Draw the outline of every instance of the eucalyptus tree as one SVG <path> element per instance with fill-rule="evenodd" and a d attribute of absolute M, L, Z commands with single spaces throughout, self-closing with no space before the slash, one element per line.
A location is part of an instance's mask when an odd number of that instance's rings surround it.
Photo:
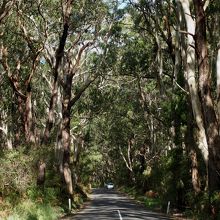
<path fill-rule="evenodd" d="M 190 100 L 190 104 L 192 107 L 195 122 L 196 122 L 198 130 L 197 136 L 198 146 L 208 169 L 209 166 L 209 186 L 211 191 L 219 188 L 218 165 L 217 159 L 219 152 L 218 147 L 219 143 L 219 132 L 217 116 L 214 106 L 215 101 L 213 97 L 211 86 L 211 72 L 209 68 L 208 41 L 206 36 L 207 32 L 207 18 L 205 12 L 209 7 L 209 1 L 193 1 L 181 0 L 173 3 L 166 1 L 162 3 L 158 1 L 152 2 L 153 1 L 141 2 L 136 2 L 132 4 L 143 14 L 144 21 L 155 25 L 155 32 L 161 35 L 162 39 L 166 44 L 175 68 L 178 64 L 179 68 L 179 72 L 184 71 L 185 82 L 182 83 L 182 90 L 189 94 Z M 164 15 L 164 24 L 159 24 L 155 16 L 158 15 L 162 16 L 164 12 L 163 8 L 167 8 L 167 14 L 175 8 L 177 12 L 173 17 L 171 16 Z M 179 46 L 180 50 L 175 47 Z M 179 58 L 182 58 L 181 63 Z M 187 43 L 184 42 L 186 38 Z"/>
<path fill-rule="evenodd" d="M 72 1 L 62 2 L 59 8 L 60 12 L 60 16 L 62 23 L 62 33 L 53 35 L 49 33 L 50 36 L 57 46 L 55 51 L 52 45 L 46 45 L 46 57 L 45 57 L 51 68 L 54 76 L 53 89 L 51 96 L 49 111 L 49 116 L 46 124 L 46 128 L 44 134 L 44 141 L 48 139 L 51 130 L 54 122 L 54 112 L 58 95 L 58 89 L 60 88 L 61 94 L 62 112 L 58 113 L 62 115 L 60 122 L 60 131 L 58 131 L 57 140 L 57 151 L 59 170 L 64 176 L 68 189 L 68 193 L 72 195 L 73 193 L 71 158 L 71 134 L 71 123 L 71 118 L 75 117 L 72 110 L 75 104 L 90 85 L 99 75 L 100 65 L 104 60 L 104 51 L 110 35 L 111 23 L 113 22 L 108 17 L 108 9 L 102 1 L 96 1 L 95 5 L 91 4 L 91 1 L 76 1 L 73 3 Z M 98 60 L 99 63 L 92 66 L 91 63 L 93 54 L 97 54 Z M 102 47 L 99 45 L 105 45 Z"/>
<path fill-rule="evenodd" d="M 186 76 L 186 70 L 183 66 L 186 62 L 183 48 L 185 48 L 185 39 L 182 31 L 186 27 L 181 22 L 183 18 L 182 11 L 176 9 L 181 7 L 178 2 L 164 1 L 130 1 L 131 6 L 130 13 L 134 22 L 134 26 L 133 30 L 136 34 L 138 40 L 143 42 L 142 46 L 143 50 L 143 57 L 150 57 L 144 60 L 147 71 L 144 68 L 139 77 L 140 102 L 145 112 L 145 119 L 151 122 L 151 128 L 155 126 L 152 133 L 156 133 L 156 137 L 164 133 L 168 133 L 168 138 L 163 140 L 162 145 L 167 145 L 164 152 L 178 156 L 174 153 L 177 151 L 182 155 L 181 159 L 184 160 L 185 155 L 191 156 L 192 170 L 192 184 L 195 190 L 200 191 L 199 181 L 199 174 L 195 179 L 195 174 L 198 174 L 198 166 L 195 154 L 192 154 L 192 150 L 197 147 L 192 136 L 189 144 L 188 135 L 195 130 L 186 119 L 191 115 L 191 105 L 188 98 L 188 89 L 193 89 L 187 87 L 185 76 Z M 177 186 L 179 181 L 186 180 L 183 176 L 176 175 L 172 177 Z M 146 90 L 146 86 L 150 84 L 158 86 L 153 90 Z M 177 188 L 177 198 L 176 203 L 182 200 Z M 150 142 L 154 142 L 155 134 L 150 137 Z M 189 169 L 185 171 L 187 175 L 191 174 Z M 136 45 L 133 51 L 138 51 Z M 161 131 L 159 133 L 157 127 L 158 125 Z M 156 158 L 154 163 L 157 164 Z M 160 158 L 162 154 L 158 154 Z M 188 79 L 193 81 L 193 78 Z M 188 183 L 184 182 L 185 186 Z M 148 45 L 149 49 L 145 47 Z M 160 111 L 154 111 L 160 109 Z"/>
<path fill-rule="evenodd" d="M 2 65 L 0 67 L 2 72 L 1 79 L 1 89 L 5 88 L 3 93 L 3 90 L 1 90 L 1 98 L 2 102 L 1 104 L 0 123 L 0 134 L 3 141 L 1 142 L 2 146 L 6 145 L 5 146 L 9 149 L 12 149 L 13 143 L 12 144 L 12 139 L 13 133 L 12 135 L 9 119 L 7 116 L 11 109 L 10 103 L 9 106 L 5 98 L 6 98 L 7 94 L 10 98 L 11 95 L 9 91 L 9 94 L 7 89 L 7 83 L 5 83 L 6 74 Z M 7 19 L 11 14 L 13 11 L 13 7 L 16 1 L 12 0 L 13 1 L 3 1 L 0 6 L 0 21 L 1 37 L 4 37 L 5 27 L 6 27 Z M 2 42 L 1 40 L 0 61 L 2 64 L 3 56 L 3 51 L 4 51 Z"/>
<path fill-rule="evenodd" d="M 209 63 L 207 33 L 206 21 L 207 19 L 205 12 L 208 6 L 208 2 L 193 1 L 194 12 L 191 8 L 191 1 L 180 1 L 182 7 L 187 28 L 187 32 L 186 32 L 188 41 L 186 50 L 186 77 L 188 84 L 194 116 L 196 122 L 199 130 L 198 138 L 199 142 L 198 146 L 201 151 L 208 170 L 209 189 L 212 191 L 219 188 L 218 165 L 217 159 L 219 154 L 218 147 L 219 143 L 219 131 L 217 117 L 217 113 L 215 112 L 213 95 L 211 91 L 211 72 L 209 68 Z"/>
<path fill-rule="evenodd" d="M 219 13 L 220 7 L 219 2 L 213 2 L 207 7 L 206 11 L 207 29 L 207 36 L 208 44 L 210 45 L 209 54 L 210 58 L 211 56 L 210 64 L 212 75 L 213 76 L 215 82 L 215 77 L 214 77 L 216 74 L 216 86 L 218 113 L 218 121 L 219 119 L 219 111 L 220 107 L 219 98 L 219 91 L 220 79 L 219 81 L 220 75 L 220 66 L 219 62 L 220 58 L 219 36 L 220 35 L 219 28 L 219 21 L 220 17 L 218 11 Z"/>
<path fill-rule="evenodd" d="M 40 1 L 35 2 L 11 1 L 4 1 L 0 12 L 8 14 L 10 9 L 11 16 L 4 25 L 5 30 L 12 30 L 14 32 L 4 31 L 1 44 L 1 68 L 10 81 L 12 90 L 16 101 L 16 111 L 21 124 L 17 124 L 20 134 L 25 134 L 26 142 L 36 143 L 36 132 L 35 125 L 41 122 L 46 122 L 46 127 L 44 133 L 44 140 L 48 139 L 51 128 L 55 122 L 56 105 L 59 104 L 58 113 L 58 124 L 61 124 L 58 134 L 57 145 L 58 146 L 60 171 L 70 185 L 67 190 L 71 195 L 73 191 L 71 184 L 70 153 L 70 139 L 71 109 L 79 99 L 83 93 L 98 76 L 100 67 L 99 63 L 103 63 L 104 59 L 105 48 L 108 42 L 112 21 L 108 14 L 108 9 L 105 3 L 98 1 L 94 5 L 92 1 L 55 1 L 48 2 Z M 52 88 L 51 100 L 49 106 L 49 114 L 47 121 L 45 115 L 50 87 L 52 77 L 48 73 L 50 67 L 54 80 Z M 97 63 L 92 66 L 90 57 L 93 53 L 98 55 Z M 33 95 L 33 87 L 35 92 L 44 96 L 44 101 L 36 94 Z M 33 106 L 33 96 L 34 98 L 35 105 Z M 65 163 L 66 170 L 62 167 Z M 53 13 L 56 9 L 59 13 Z M 49 84 L 44 84 L 46 80 Z M 36 120 L 34 116 L 39 116 Z M 2 130 L 6 131 L 3 127 Z"/>
<path fill-rule="evenodd" d="M 15 25 L 16 13 L 16 8 L 13 8 L 13 13 L 7 21 L 7 23 L 5 23 L 5 27 L 9 28 L 14 28 L 17 32 L 17 36 L 7 32 L 3 32 L 3 36 L 1 44 L 2 44 L 1 49 L 2 58 L 1 63 L 4 69 L 7 74 L 10 81 L 12 90 L 13 90 L 16 97 L 20 106 L 20 110 L 22 109 L 20 104 L 24 101 L 27 100 L 27 96 L 22 91 L 20 87 L 18 78 L 21 66 L 21 62 L 27 59 L 28 54 L 28 50 L 27 48 L 26 52 L 22 58 L 22 52 L 18 50 L 22 47 L 25 51 L 25 40 L 22 41 L 22 37 L 18 35 L 19 30 L 21 34 L 20 28 L 19 28 Z M 27 140 L 29 138 L 27 133 L 29 129 L 27 127 L 28 124 L 24 122 L 29 120 L 25 120 L 25 116 L 30 116 L 28 112 L 24 115 L 23 112 L 20 112 L 24 120 L 23 121 L 24 127 L 26 127 L 26 136 Z M 13 57 L 12 53 L 16 51 L 17 53 L 17 58 Z M 15 42 L 18 40 L 20 42 Z"/>
<path fill-rule="evenodd" d="M 142 185 L 137 179 L 146 167 L 147 163 L 152 163 L 151 157 L 157 157 L 164 152 L 160 146 L 168 144 L 169 139 L 167 133 L 161 131 L 164 129 L 159 129 L 163 122 L 160 118 L 161 114 L 159 106 L 159 99 L 156 98 L 159 92 L 156 88 L 157 86 L 157 78 L 154 74 L 155 65 L 150 65 L 154 58 L 150 52 L 154 46 L 139 38 L 137 33 L 132 30 L 132 21 L 128 14 L 121 16 L 123 13 L 120 9 L 119 13 L 122 18 L 118 21 L 113 28 L 115 34 L 113 39 L 107 52 L 106 67 L 106 74 L 102 77 L 96 93 L 92 93 L 91 99 L 95 99 L 94 106 L 100 105 L 102 110 L 96 120 L 101 122 L 95 128 L 93 145 L 100 143 L 101 151 L 106 152 L 108 165 L 104 171 L 120 181 L 117 177 L 116 170 L 125 174 L 122 182 L 127 178 L 131 179 L 130 183 Z M 96 133 L 100 128 L 103 132 Z M 143 101 L 143 95 L 145 98 Z"/>
<path fill-rule="evenodd" d="M 143 54 L 138 65 L 142 65 L 139 72 L 135 68 L 133 71 L 138 79 L 138 85 L 140 92 L 140 102 L 145 112 L 145 116 L 146 120 L 152 117 L 151 124 L 163 123 L 162 114 L 158 118 L 158 113 L 164 113 L 166 102 L 174 103 L 174 96 L 173 94 L 174 88 L 182 89 L 179 83 L 179 75 L 177 79 L 174 69 L 175 61 L 175 57 L 173 41 L 173 36 L 171 35 L 170 20 L 167 18 L 171 17 L 171 5 L 167 2 L 162 3 L 156 0 L 154 4 L 152 1 L 130 1 L 131 5 L 129 11 L 133 23 L 132 30 L 135 34 L 135 41 L 131 41 L 131 46 L 134 42 L 133 50 L 135 55 L 135 51 L 140 51 L 139 57 Z M 144 89 L 149 84 L 154 85 L 155 83 L 156 89 L 153 91 L 148 91 Z M 166 131 L 172 125 L 167 123 L 164 127 Z M 172 114 L 171 117 L 176 114 Z M 151 138 L 152 142 L 153 138 Z"/>

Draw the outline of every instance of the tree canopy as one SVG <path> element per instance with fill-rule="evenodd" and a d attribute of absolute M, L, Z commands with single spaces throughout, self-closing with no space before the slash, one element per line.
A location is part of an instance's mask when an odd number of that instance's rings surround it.
<path fill-rule="evenodd" d="M 24 209 L 26 203 L 34 210 L 36 219 L 47 219 L 51 209 L 51 219 L 56 219 L 60 214 L 68 211 L 67 197 L 72 200 L 72 209 L 76 208 L 83 202 L 90 187 L 103 187 L 107 181 L 113 181 L 121 191 L 131 189 L 147 203 L 148 199 L 154 199 L 161 210 L 165 211 L 167 202 L 171 202 L 172 208 L 184 212 L 199 219 L 206 218 L 218 219 L 220 215 L 220 175 L 220 132 L 219 128 L 220 104 L 219 100 L 220 90 L 220 5 L 218 1 L 186 0 L 130 0 L 126 1 L 84 0 L 1 0 L 0 5 L 0 155 L 0 218 L 15 217 L 26 220 L 31 213 Z M 47 204 L 47 210 L 42 208 L 42 204 Z"/>

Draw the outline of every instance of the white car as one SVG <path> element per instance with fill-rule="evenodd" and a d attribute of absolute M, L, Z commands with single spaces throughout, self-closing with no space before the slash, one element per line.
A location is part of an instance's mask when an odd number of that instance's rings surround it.
<path fill-rule="evenodd" d="M 113 189 L 114 188 L 114 184 L 112 183 L 107 183 L 106 186 L 107 189 Z"/>

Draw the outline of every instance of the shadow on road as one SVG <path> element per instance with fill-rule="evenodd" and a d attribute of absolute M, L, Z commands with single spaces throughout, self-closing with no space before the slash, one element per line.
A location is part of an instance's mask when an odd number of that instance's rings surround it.
<path fill-rule="evenodd" d="M 74 220 L 93 220 L 91 219 L 98 220 L 113 220 L 117 219 L 122 220 L 159 220 L 159 219 L 164 220 L 170 219 L 166 216 L 146 210 L 144 207 L 133 202 L 126 197 L 118 193 L 114 190 L 110 190 L 102 188 L 103 189 L 94 189 L 91 198 L 92 199 L 89 205 L 84 209 L 75 215 L 71 217 L 65 219 L 65 220 L 69 219 Z"/>

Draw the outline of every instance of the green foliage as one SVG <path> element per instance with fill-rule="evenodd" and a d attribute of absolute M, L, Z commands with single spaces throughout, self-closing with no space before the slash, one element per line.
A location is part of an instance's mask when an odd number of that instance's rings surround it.
<path fill-rule="evenodd" d="M 161 210 L 162 203 L 160 198 L 159 197 L 155 198 L 152 198 L 148 197 L 142 193 L 137 190 L 137 188 L 133 187 L 123 187 L 125 186 L 121 187 L 120 186 L 119 190 L 129 196 L 129 197 L 133 198 L 138 201 L 145 205 L 147 209 L 154 210 Z"/>
<path fill-rule="evenodd" d="M 145 197 L 143 198 L 142 198 L 144 203 L 147 208 L 152 210 L 156 209 L 158 210 L 161 206 L 161 202 L 159 198 L 151 198 Z"/>
<path fill-rule="evenodd" d="M 25 154 L 25 153 L 21 151 L 9 151 L 1 152 L 2 156 L 0 158 L 1 167 L 0 168 L 0 180 L 1 178 L 0 187 L 0 191 L 4 197 L 10 195 L 10 199 L 12 203 L 15 202 L 16 204 L 16 198 L 19 199 L 19 195 L 21 195 L 26 192 L 26 191 L 29 187 L 33 185 L 35 177 L 36 173 L 35 175 L 34 160 L 33 155 L 31 155 Z"/>
<path fill-rule="evenodd" d="M 25 200 L 24 202 L 20 202 L 13 210 L 13 214 L 6 218 L 9 220 L 19 220 L 23 219 L 32 220 L 53 220 L 57 219 L 62 210 L 61 209 L 57 207 L 55 208 L 50 205 L 51 204 L 37 203 L 30 200 Z"/>
<path fill-rule="evenodd" d="M 58 199 L 60 195 L 60 189 L 57 187 L 45 187 L 43 190 L 36 187 L 32 187 L 27 190 L 27 197 L 31 200 L 36 202 L 40 202 L 46 204 L 57 205 L 59 204 L 59 200 Z"/>
<path fill-rule="evenodd" d="M 115 183 L 130 187 L 125 192 L 139 199 L 151 208 L 159 206 L 165 208 L 167 202 L 171 201 L 172 206 L 180 209 L 188 207 L 196 210 L 191 212 L 198 216 L 207 211 L 209 200 L 206 191 L 196 196 L 192 187 L 188 149 L 183 149 L 188 123 L 189 96 L 178 87 L 187 89 L 182 66 L 178 67 L 177 76 L 174 76 L 176 62 L 171 58 L 177 50 L 177 36 L 173 33 L 180 28 L 178 23 L 176 1 L 135 1 L 129 1 L 124 8 L 120 8 L 120 2 L 116 1 L 88 0 L 77 0 L 73 2 L 69 25 L 68 35 L 58 72 L 58 91 L 62 93 L 63 76 L 68 73 L 67 69 L 75 71 L 72 89 L 72 96 L 77 93 L 88 78 L 98 76 L 73 107 L 71 113 L 70 135 L 76 140 L 79 136 L 83 143 L 79 147 L 77 154 L 71 146 L 71 166 L 73 172 L 83 184 L 101 185 L 111 178 Z M 18 2 L 11 8 L 6 19 L 0 25 L 1 30 L 0 48 L 7 48 L 7 60 L 10 71 L 0 62 L 0 129 L 1 149 L 0 154 L 0 196 L 4 202 L 0 211 L 9 210 L 12 219 L 56 219 L 54 208 L 59 212 L 68 210 L 63 180 L 56 166 L 53 146 L 26 146 L 23 133 L 20 138 L 19 146 L 11 151 L 5 151 L 4 143 L 11 140 L 14 148 L 16 131 L 24 131 L 23 121 L 27 115 L 20 113 L 24 110 L 25 98 L 22 99 L 18 110 L 18 93 L 27 94 L 27 80 L 31 75 L 33 126 L 38 141 L 45 126 L 52 87 L 54 69 L 57 56 L 56 52 L 63 29 L 63 7 L 58 0 L 33 1 L 28 0 Z M 208 39 L 212 66 L 215 66 L 216 50 L 219 39 L 219 3 L 212 1 L 207 9 Z M 56 115 L 50 137 L 50 143 L 56 142 L 62 111 L 62 104 L 59 99 L 54 111 Z M 44 188 L 38 189 L 36 185 L 37 165 L 39 158 L 46 162 L 46 179 Z M 79 208 L 83 201 L 82 190 L 76 187 L 76 192 L 73 203 L 73 208 Z M 218 191 L 209 198 L 218 212 L 220 208 Z M 159 194 L 158 198 L 148 198 L 143 194 L 149 190 L 153 190 Z M 204 177 L 205 167 L 199 154 L 199 173 Z M 94 44 L 80 55 L 80 50 L 88 41 Z M 9 72 L 12 75 L 16 88 L 12 88 L 8 76 Z M 212 83 L 216 80 L 216 67 L 213 67 Z M 205 178 L 201 177 L 202 191 L 205 187 Z M 180 40 L 185 42 L 185 35 L 181 35 Z M 76 65 L 81 55 L 83 62 Z M 36 53 L 41 48 L 35 64 Z M 0 53 L 0 61 L 4 58 Z M 184 64 L 184 58 L 180 62 Z M 169 27 L 171 32 L 169 37 Z"/>
<path fill-rule="evenodd" d="M 63 213 L 68 211 L 68 201 L 65 195 L 60 175 L 54 167 L 54 150 L 50 147 L 43 147 L 34 149 L 21 148 L 16 151 L 7 151 L 1 152 L 1 156 L 0 160 L 1 164 L 0 171 L 0 197 L 1 201 L 0 214 L 0 219 L 37 219 L 39 220 L 56 219 Z M 39 157 L 46 162 L 46 180 L 43 188 L 36 186 L 37 168 L 37 163 Z M 75 194 L 73 199 L 72 208 L 79 208 L 84 201 L 83 195 L 80 192 Z"/>
<path fill-rule="evenodd" d="M 152 66 L 150 66 L 154 60 L 154 56 L 155 55 L 151 56 L 154 45 L 150 44 L 146 44 L 146 42 L 138 37 L 133 38 L 135 39 L 125 39 L 126 44 L 123 49 L 122 54 L 122 59 L 120 63 L 121 72 L 125 74 L 135 75 L 140 74 L 140 76 L 146 76 L 153 77 L 154 74 L 150 67 Z"/>
<path fill-rule="evenodd" d="M 156 166 L 152 168 L 152 175 L 149 181 L 155 183 L 152 187 L 158 191 L 165 206 L 169 200 L 174 206 L 180 209 L 184 209 L 186 205 L 186 201 L 185 194 L 190 187 L 190 179 L 191 177 L 189 171 L 189 167 L 190 165 L 186 154 L 182 150 L 180 147 L 169 152 L 167 156 L 162 159 L 159 163 L 155 164 Z"/>
<path fill-rule="evenodd" d="M 104 166 L 103 156 L 98 150 L 96 146 L 89 148 L 87 152 L 86 150 L 81 156 L 81 160 L 80 167 L 81 176 L 83 183 L 88 184 L 92 181 L 92 185 L 95 186 L 101 185 L 101 184 L 103 181 L 101 175 L 98 175 L 98 172 L 101 172 L 103 166 Z"/>

